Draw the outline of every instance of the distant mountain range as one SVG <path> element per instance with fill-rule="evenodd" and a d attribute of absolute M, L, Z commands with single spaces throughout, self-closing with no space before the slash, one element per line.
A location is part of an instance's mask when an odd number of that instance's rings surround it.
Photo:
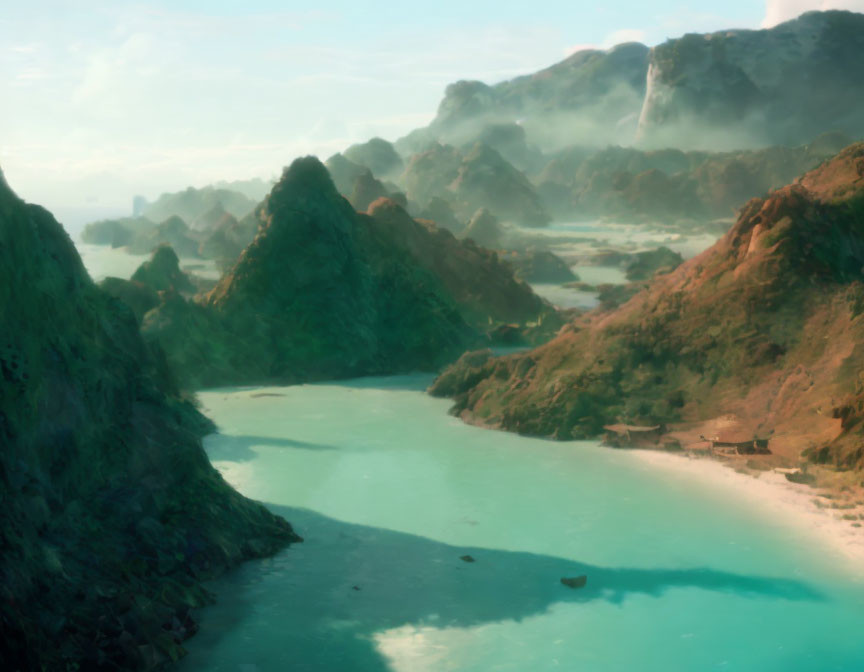
<path fill-rule="evenodd" d="M 634 42 L 605 50 L 583 50 L 542 71 L 490 86 L 478 81 L 461 81 L 449 86 L 432 123 L 395 143 L 401 151 L 415 152 L 428 140 L 459 144 L 475 138 L 486 125 L 517 123 L 525 129 L 529 142 L 548 152 L 570 145 L 638 144 L 647 147 L 718 150 L 749 149 L 771 145 L 802 145 L 826 131 L 839 131 L 858 139 L 864 135 L 864 115 L 859 114 L 864 98 L 864 68 L 860 67 L 864 44 L 864 15 L 845 11 L 808 12 L 795 19 L 766 30 L 728 30 L 707 34 L 687 34 L 650 49 Z"/>

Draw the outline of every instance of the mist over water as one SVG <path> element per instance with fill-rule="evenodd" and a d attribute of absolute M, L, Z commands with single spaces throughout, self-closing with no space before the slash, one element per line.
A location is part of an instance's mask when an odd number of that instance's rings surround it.
<path fill-rule="evenodd" d="M 220 601 L 202 612 L 202 631 L 188 643 L 182 670 L 338 670 L 367 672 L 433 670 L 721 670 L 804 672 L 860 669 L 864 654 L 864 585 L 791 526 L 761 513 L 752 501 L 648 467 L 626 452 L 608 450 L 589 442 L 549 442 L 471 427 L 446 414 L 449 402 L 424 395 L 430 376 L 403 376 L 304 386 L 213 390 L 199 394 L 204 410 L 221 429 L 205 441 L 210 459 L 232 485 L 286 517 L 306 540 L 271 559 L 247 564 L 214 585 Z M 574 591 L 559 584 L 562 576 L 588 575 L 587 588 Z"/>

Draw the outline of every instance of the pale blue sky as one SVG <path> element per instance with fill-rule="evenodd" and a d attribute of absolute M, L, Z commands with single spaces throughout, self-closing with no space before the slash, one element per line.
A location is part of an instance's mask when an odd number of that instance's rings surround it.
<path fill-rule="evenodd" d="M 812 7 L 843 6 L 864 10 L 864 0 L 767 0 L 728 0 L 720 2 L 665 0 L 514 2 L 503 0 L 440 0 L 422 5 L 379 0 L 318 2 L 316 10 L 307 2 L 179 0 L 172 2 L 123 2 L 116 0 L 3 0 L 0 32 L 0 163 L 10 183 L 24 197 L 62 212 L 80 208 L 128 209 L 133 193 L 149 195 L 221 179 L 273 176 L 295 156 L 313 152 L 323 157 L 375 134 L 393 139 L 431 119 L 447 83 L 467 77 L 492 82 L 547 66 L 577 47 L 639 40 L 651 45 L 685 33 L 775 23 Z"/>

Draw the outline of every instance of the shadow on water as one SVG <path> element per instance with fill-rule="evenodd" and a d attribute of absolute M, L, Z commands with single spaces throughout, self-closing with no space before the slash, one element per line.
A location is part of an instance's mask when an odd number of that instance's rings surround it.
<path fill-rule="evenodd" d="M 188 670 L 236 669 L 218 651 L 219 636 L 241 626 L 248 650 L 240 655 L 258 671 L 287 669 L 383 672 L 391 668 L 372 641 L 375 634 L 407 627 L 410 637 L 417 627 L 462 628 L 506 620 L 517 621 L 545 612 L 557 603 L 589 604 L 598 600 L 624 605 L 630 595 L 661 597 L 668 589 L 685 588 L 724 592 L 754 598 L 796 601 L 820 601 L 826 598 L 806 583 L 793 580 L 735 574 L 706 568 L 684 569 L 648 569 L 594 566 L 560 558 L 529 553 L 452 546 L 415 535 L 338 521 L 308 510 L 274 506 L 268 507 L 288 519 L 307 540 L 270 559 L 247 564 L 231 575 L 228 583 L 216 586 L 220 606 L 204 614 L 201 630 L 183 667 Z M 560 577 L 588 575 L 587 587 L 575 590 L 560 584 Z M 467 564 L 460 557 L 470 554 L 476 562 Z"/>
<path fill-rule="evenodd" d="M 260 457 L 251 449 L 255 446 L 261 446 L 318 451 L 332 451 L 339 450 L 338 446 L 327 444 L 297 440 L 281 437 L 273 437 L 250 435 L 233 435 L 217 433 L 210 435 L 206 438 L 207 452 L 210 460 L 221 461 L 246 462 Z"/>

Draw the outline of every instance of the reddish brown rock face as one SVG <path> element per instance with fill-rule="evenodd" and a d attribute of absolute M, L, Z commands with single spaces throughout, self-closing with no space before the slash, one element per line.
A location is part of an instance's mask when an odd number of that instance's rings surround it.
<path fill-rule="evenodd" d="M 850 146 L 831 161 L 766 199 L 748 202 L 735 226 L 713 247 L 668 274 L 656 277 L 646 289 L 612 312 L 594 311 L 569 324 L 553 341 L 529 353 L 461 363 L 462 373 L 442 376 L 440 392 L 456 398 L 456 411 L 470 421 L 525 433 L 566 439 L 598 436 L 603 425 L 620 421 L 647 425 L 670 423 L 683 444 L 723 432 L 771 438 L 771 451 L 781 459 L 797 461 L 802 453 L 822 450 L 822 461 L 861 465 L 861 451 L 853 448 L 864 396 L 859 374 L 864 368 L 864 224 L 864 144 Z"/>

